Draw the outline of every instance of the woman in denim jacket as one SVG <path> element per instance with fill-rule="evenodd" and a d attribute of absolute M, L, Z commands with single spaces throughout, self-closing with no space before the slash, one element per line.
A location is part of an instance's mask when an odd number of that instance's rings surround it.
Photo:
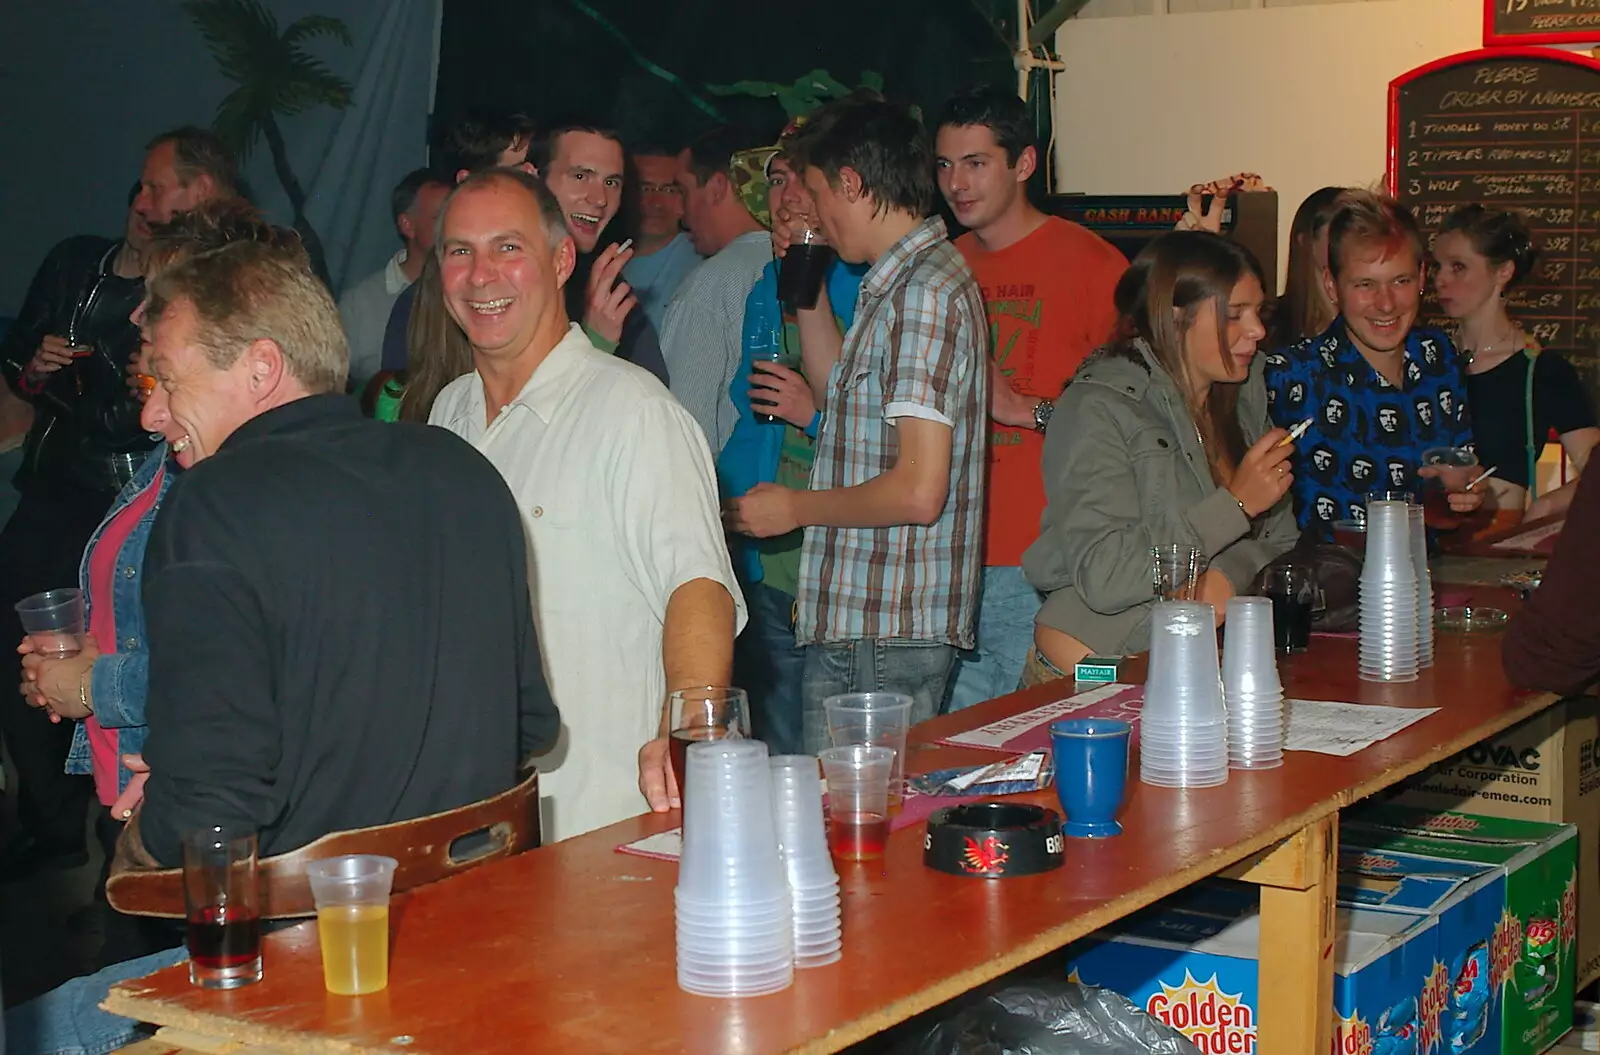
<path fill-rule="evenodd" d="M 148 656 L 141 596 L 143 559 L 152 524 L 179 468 L 163 442 L 150 453 L 132 481 L 121 491 L 87 545 L 80 566 L 80 587 L 85 599 L 86 634 L 83 651 L 63 660 L 34 656 L 29 642 L 23 641 L 25 691 L 30 703 L 48 710 L 52 721 L 78 720 L 66 766 L 68 773 L 92 774 L 104 812 L 97 817 L 96 828 L 106 858 L 100 881 L 103 886 L 121 829 L 139 803 L 146 774 L 141 754 L 147 732 L 145 713 L 148 684 Z M 253 206 L 239 198 L 207 203 L 156 228 L 145 264 L 146 283 L 163 268 L 237 241 L 253 241 L 283 250 L 286 261 L 306 265 L 305 253 L 294 233 L 266 224 Z M 108 910 L 101 963 L 112 963 L 178 944 L 181 934 Z M 149 374 L 135 373 L 132 379 L 143 393 L 156 382 Z M 136 325 L 143 321 L 144 303 L 131 316 Z M 131 369 L 143 371 L 142 352 Z"/>
<path fill-rule="evenodd" d="M 1211 564 L 1199 581 L 1198 599 L 1214 604 L 1220 621 L 1228 598 L 1247 589 L 1261 568 L 1292 546 L 1297 535 L 1287 493 L 1292 480 L 1286 431 L 1270 427 L 1257 343 L 1266 335 L 1260 315 L 1264 297 L 1261 269 L 1246 249 L 1216 234 L 1185 230 L 1160 236 L 1140 252 L 1114 292 L 1124 336 L 1086 361 L 1058 401 L 1045 442 L 1042 466 L 1048 500 L 1040 537 L 1023 555 L 1025 576 L 1047 596 L 1035 623 L 1035 650 L 1024 673 L 1025 685 L 1054 679 L 1090 652 L 1121 655 L 1148 649 L 1152 586 L 1152 547 L 1176 543 L 1199 547 Z"/>

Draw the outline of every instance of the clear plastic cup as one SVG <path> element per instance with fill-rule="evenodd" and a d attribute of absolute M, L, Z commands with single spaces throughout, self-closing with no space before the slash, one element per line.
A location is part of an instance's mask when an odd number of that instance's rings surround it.
<path fill-rule="evenodd" d="M 1408 503 L 1394 501 L 1377 501 L 1367 506 L 1367 547 L 1361 579 L 1362 585 L 1388 583 L 1415 589 L 1415 573 L 1412 559 Z"/>
<path fill-rule="evenodd" d="M 828 697 L 823 701 L 831 745 L 840 747 L 857 744 L 884 747 L 893 750 L 892 768 L 888 788 L 888 808 L 891 814 L 899 812 L 903 803 L 905 787 L 905 763 L 907 736 L 911 723 L 912 697 L 901 693 L 871 692 L 841 694 Z"/>
<path fill-rule="evenodd" d="M 772 785 L 765 744 L 756 740 L 728 739 L 693 743 L 688 749 L 686 780 L 689 792 L 684 804 L 683 838 L 677 890 L 691 902 L 741 904 L 766 902 L 790 896 L 786 874 L 779 855 L 772 804 Z"/>
<path fill-rule="evenodd" d="M 1194 789 L 1218 786 L 1227 783 L 1229 771 L 1225 764 L 1222 768 L 1200 772 L 1189 772 L 1141 767 L 1140 779 L 1143 784 L 1160 787 Z"/>
<path fill-rule="evenodd" d="M 1427 560 L 1427 549 L 1425 512 L 1421 506 L 1413 506 L 1408 509 L 1412 549 L 1413 565 L 1417 580 L 1417 624 L 1419 651 L 1419 666 L 1426 667 L 1433 664 L 1434 628 L 1434 604 L 1431 575 Z"/>
<path fill-rule="evenodd" d="M 828 786 L 827 831 L 830 852 L 835 859 L 858 862 L 883 857 L 888 836 L 888 796 L 890 776 L 896 755 L 890 748 L 853 743 L 823 750 L 820 755 Z"/>
<path fill-rule="evenodd" d="M 1168 544 L 1152 547 L 1152 585 L 1154 596 L 1163 601 L 1196 601 L 1199 579 L 1207 571 L 1208 560 L 1200 549 L 1183 544 Z"/>
<path fill-rule="evenodd" d="M 1224 720 L 1218 652 L 1216 642 L 1214 611 L 1211 605 L 1195 602 L 1158 602 L 1153 607 L 1151 619 L 1151 645 L 1142 721 L 1146 723 L 1203 723 Z"/>
<path fill-rule="evenodd" d="M 362 995 L 386 989 L 388 980 L 389 902 L 396 859 L 373 855 L 345 855 L 312 863 L 305 869 L 317 911 L 318 930 L 327 991 L 340 995 Z"/>
<path fill-rule="evenodd" d="M 85 631 L 85 609 L 83 595 L 78 588 L 61 588 L 33 595 L 15 603 L 14 608 L 18 615 L 23 629 L 37 654 L 54 658 L 68 658 L 79 654 L 83 646 Z"/>
<path fill-rule="evenodd" d="M 1265 597 L 1233 597 L 1227 601 L 1221 669 L 1224 695 L 1251 694 L 1264 695 L 1281 694 L 1282 686 L 1278 671 L 1274 646 L 1273 601 Z"/>
<path fill-rule="evenodd" d="M 826 834 L 818 762 L 815 756 L 792 755 L 774 757 L 770 761 L 777 838 L 792 891 L 797 892 L 831 886 L 836 892 L 838 879 L 829 851 Z"/>

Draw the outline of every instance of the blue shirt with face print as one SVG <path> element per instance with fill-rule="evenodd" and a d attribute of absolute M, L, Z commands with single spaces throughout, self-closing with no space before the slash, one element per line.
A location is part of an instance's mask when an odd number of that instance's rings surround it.
<path fill-rule="evenodd" d="M 1471 446 L 1473 441 L 1466 399 L 1466 386 L 1459 356 L 1446 335 L 1437 329 L 1415 328 L 1406 336 L 1403 387 L 1396 389 L 1371 366 L 1351 342 L 1341 317 L 1320 335 L 1266 355 L 1265 375 L 1272 420 L 1286 429 L 1310 418 L 1313 424 L 1295 446 L 1293 494 L 1296 516 L 1302 529 L 1315 522 L 1326 530 L 1334 520 L 1364 520 L 1365 495 L 1376 490 L 1418 490 L 1417 472 L 1423 452 L 1434 447 Z"/>

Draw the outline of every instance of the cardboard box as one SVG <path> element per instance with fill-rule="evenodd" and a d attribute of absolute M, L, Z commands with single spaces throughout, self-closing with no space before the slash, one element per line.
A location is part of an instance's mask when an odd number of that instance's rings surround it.
<path fill-rule="evenodd" d="M 1491 947 L 1491 980 L 1503 1007 L 1500 1051 L 1507 1055 L 1533 1055 L 1544 1050 L 1572 1028 L 1576 937 L 1577 843 L 1573 826 L 1385 806 L 1349 812 L 1340 830 L 1341 846 L 1377 853 L 1396 852 L 1433 859 L 1496 865 L 1505 876 L 1504 902 Z"/>
<path fill-rule="evenodd" d="M 1467 861 L 1430 859 L 1381 847 L 1364 847 L 1341 831 L 1338 888 L 1339 904 L 1435 921 L 1416 1017 L 1421 1033 L 1416 1052 L 1431 1051 L 1430 1041 L 1454 1055 L 1500 1055 L 1503 1029 L 1501 990 L 1492 984 L 1493 951 L 1508 944 L 1509 927 L 1503 924 L 1506 882 L 1503 870 L 1496 865 Z"/>
<path fill-rule="evenodd" d="M 1160 909 L 1127 922 L 1115 933 L 1088 940 L 1073 948 L 1067 973 L 1073 980 L 1114 990 L 1156 1018 L 1180 1031 L 1207 1055 L 1255 1053 L 1259 998 L 1257 960 L 1260 936 L 1259 917 L 1254 911 L 1234 920 Z M 1340 909 L 1336 921 L 1334 1017 L 1334 1052 L 1371 1055 L 1377 1050 L 1429 1051 L 1421 1042 L 1429 1038 L 1416 1018 L 1436 949 L 1434 920 L 1428 917 L 1357 909 Z M 1380 1039 L 1401 1044 L 1399 1049 L 1377 1047 Z"/>
<path fill-rule="evenodd" d="M 1578 844 L 1576 984 L 1579 989 L 1600 978 L 1600 764 L 1595 743 L 1600 734 L 1600 699 L 1571 699 L 1407 781 L 1393 801 L 1437 811 L 1451 810 L 1469 814 L 1576 825 Z"/>

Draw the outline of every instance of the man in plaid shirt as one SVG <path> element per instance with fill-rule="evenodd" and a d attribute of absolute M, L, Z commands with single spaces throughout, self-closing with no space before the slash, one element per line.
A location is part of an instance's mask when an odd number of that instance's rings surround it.
<path fill-rule="evenodd" d="M 805 750 L 828 746 L 823 698 L 851 691 L 894 691 L 913 697 L 913 721 L 932 717 L 943 698 L 957 649 L 973 647 L 982 553 L 988 398 L 987 324 L 979 287 L 939 218 L 930 216 L 936 198 L 930 142 L 910 112 L 878 99 L 855 97 L 830 104 L 812 117 L 793 148 L 828 241 L 845 261 L 871 264 L 861 283 L 856 317 L 841 343 L 825 295 L 814 310 L 798 312 L 807 375 L 824 410 L 809 491 L 763 483 L 725 505 L 729 529 L 762 538 L 805 527 L 796 627 L 796 641 L 807 647 L 802 691 Z"/>

